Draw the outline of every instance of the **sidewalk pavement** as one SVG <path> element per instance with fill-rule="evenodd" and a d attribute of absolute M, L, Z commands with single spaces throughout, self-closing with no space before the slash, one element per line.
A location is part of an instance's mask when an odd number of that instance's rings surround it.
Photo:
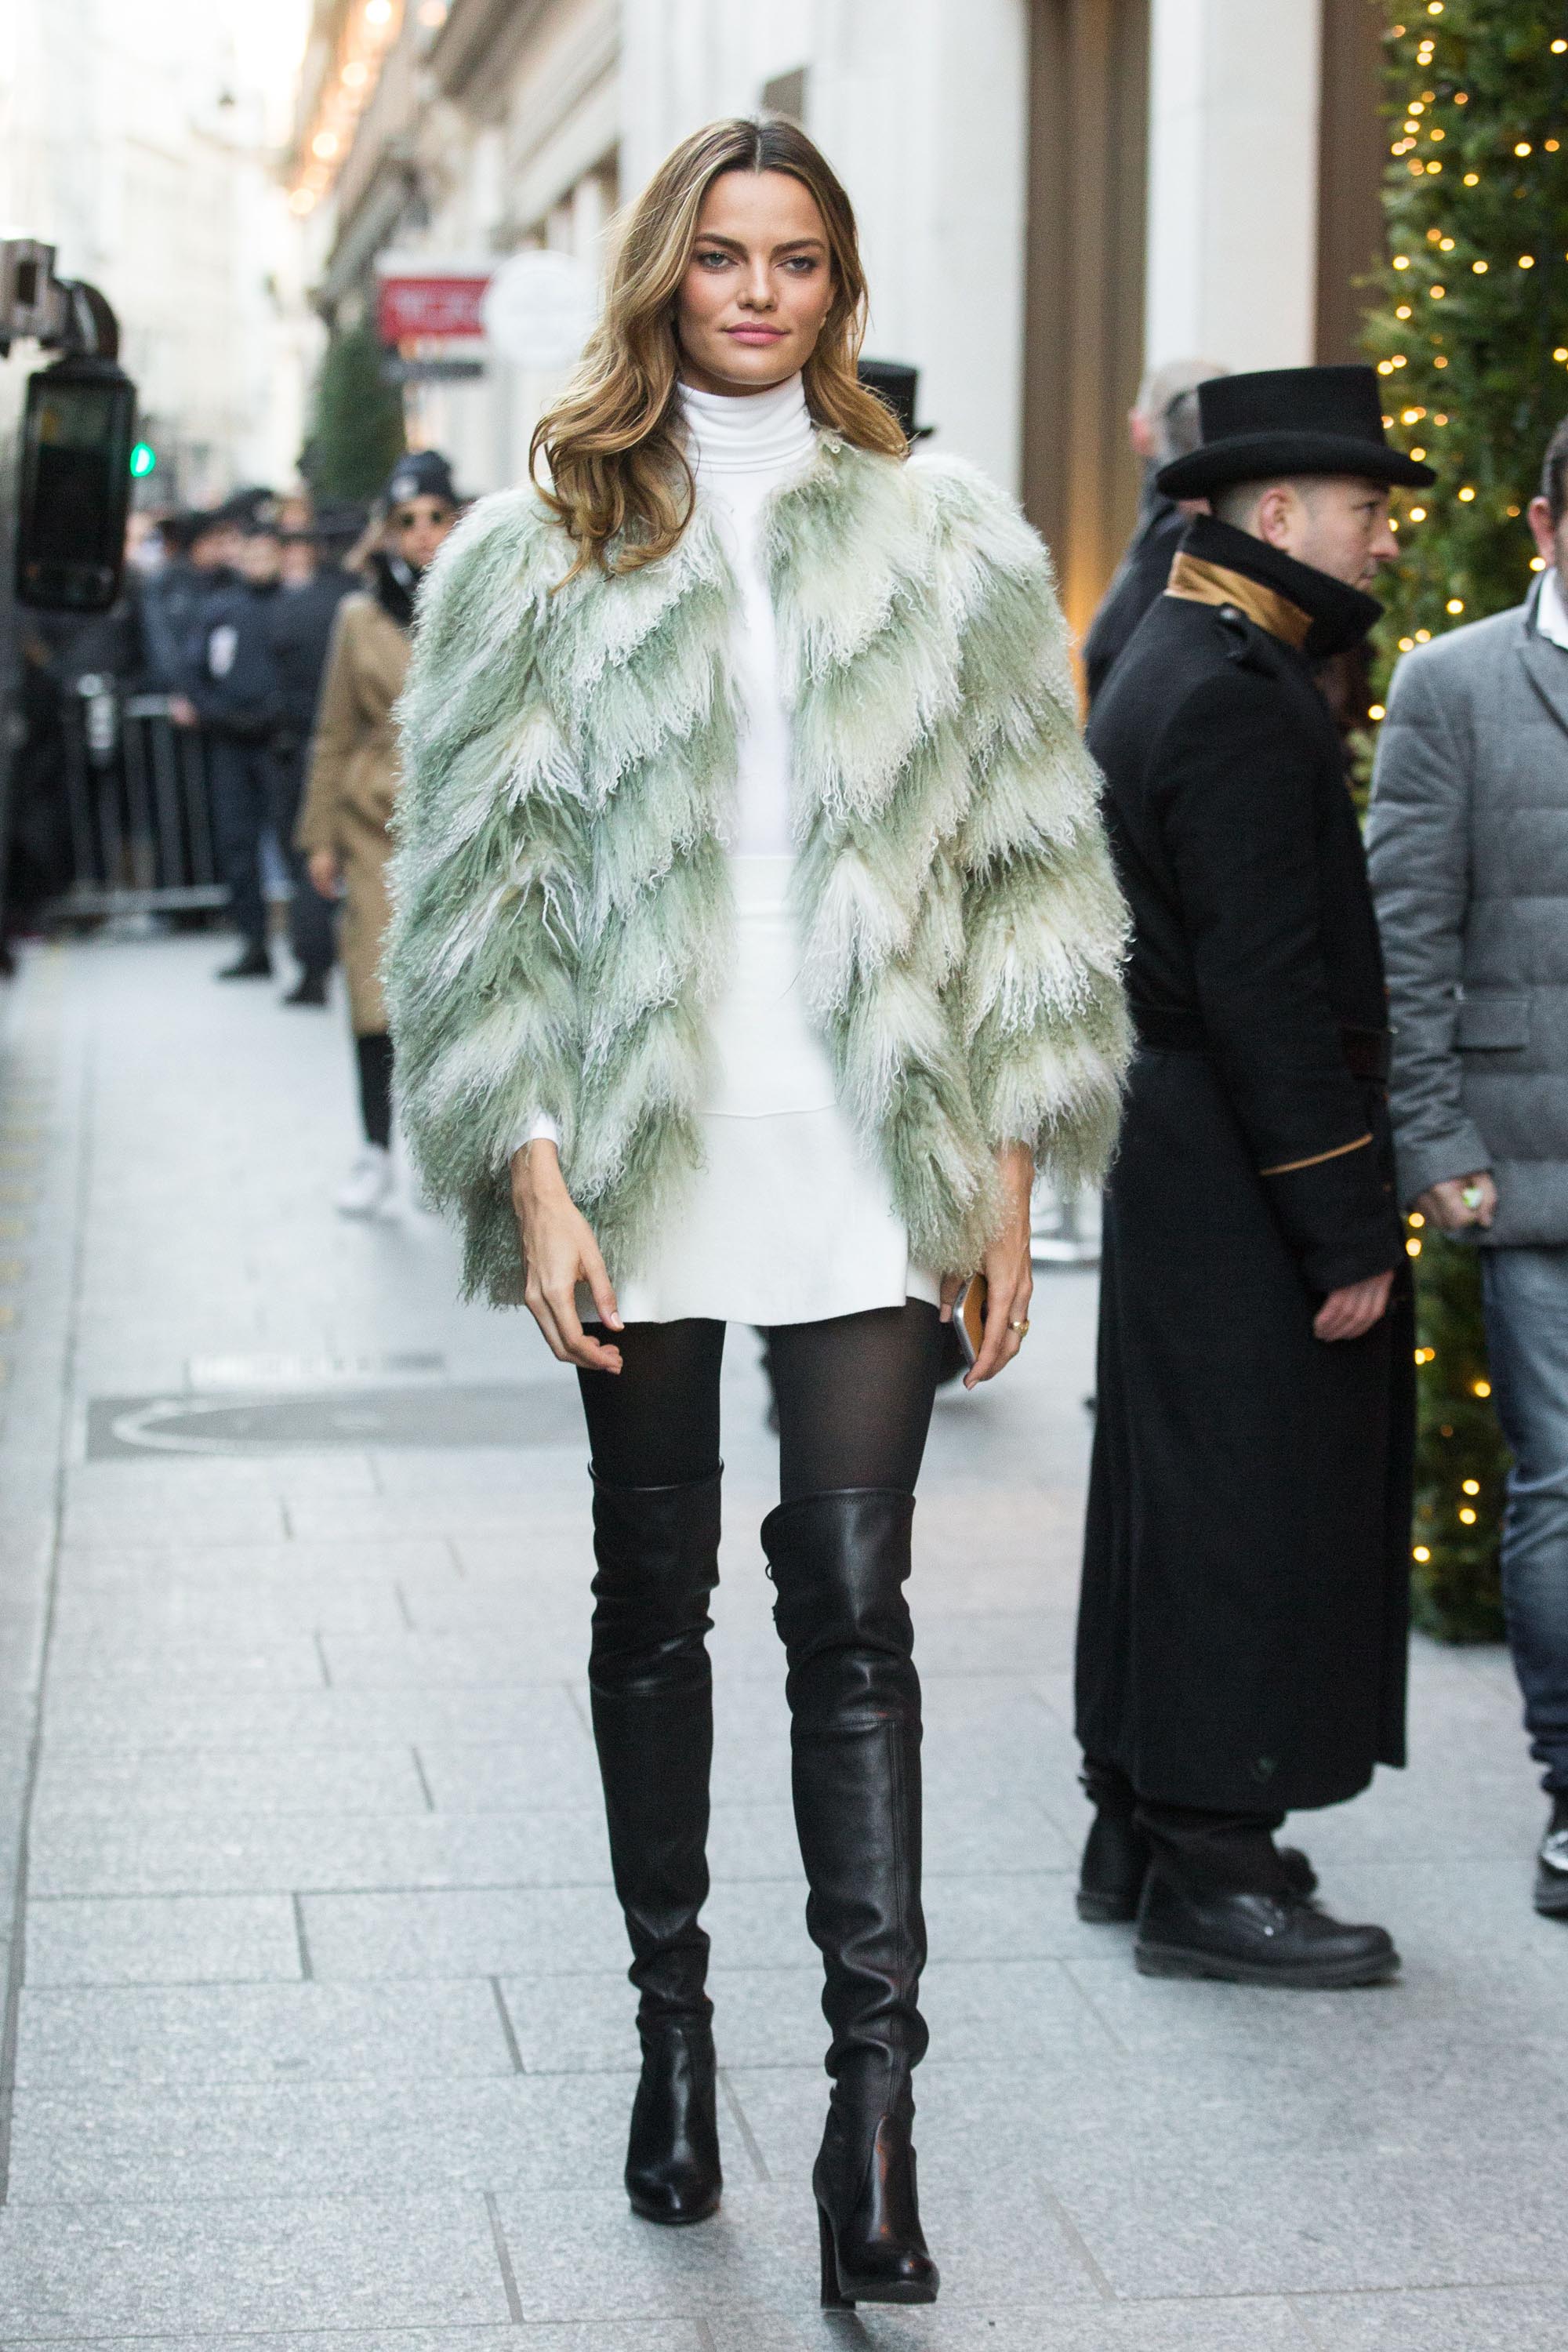
<path fill-rule="evenodd" d="M 1138 1979 L 1123 1932 L 1078 1923 L 1070 1873 L 1085 1820 L 1070 1734 L 1068 1664 L 1092 1352 L 1093 1277 L 1046 1276 L 1021 1366 L 989 1393 L 941 1399 L 917 1518 L 917 1650 L 927 1689 L 931 2058 L 919 2075 L 923 2202 L 944 2285 L 934 2312 L 820 2315 L 808 2172 L 824 2105 L 823 2030 L 788 1804 L 786 1715 L 755 1528 L 773 1496 L 752 1336 L 731 1333 L 726 1378 L 727 1533 L 715 1647 L 719 1720 L 711 1906 L 728 2189 L 713 2224 L 665 2233 L 630 2218 L 618 2182 L 637 2050 L 584 1703 L 589 1526 L 574 1390 L 522 1318 L 455 1305 L 453 1244 L 428 1218 L 350 1226 L 329 1205 L 354 1139 L 342 1018 L 279 1009 L 270 989 L 213 984 L 217 943 L 191 939 L 37 950 L 13 992 L 0 1095 L 0 1850 L 16 1889 L 6 2023 L 0 2343 L 279 2352 L 814 2352 L 856 2345 L 931 2352 L 1521 2352 L 1568 2339 L 1563 2184 L 1568 1941 L 1528 1907 L 1537 1800 L 1503 1655 L 1416 1647 L 1412 1767 L 1351 1808 L 1299 1822 L 1337 1909 L 1389 1923 L 1406 1958 L 1397 1987 L 1320 1997 Z"/>

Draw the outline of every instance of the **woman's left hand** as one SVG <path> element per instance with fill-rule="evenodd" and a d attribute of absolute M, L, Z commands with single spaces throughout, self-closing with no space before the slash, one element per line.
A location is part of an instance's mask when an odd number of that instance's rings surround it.
<path fill-rule="evenodd" d="M 1031 1194 L 1034 1177 L 1034 1156 L 1026 1145 L 1011 1145 L 998 1154 L 998 1167 L 1005 1210 L 998 1231 L 986 1253 L 984 1267 L 986 1293 L 982 1344 L 975 1361 L 963 1378 L 966 1390 L 994 1377 L 1017 1353 L 1026 1334 L 1033 1287 L 1031 1249 Z M 957 1276 L 948 1276 L 942 1284 L 942 1320 L 950 1320 L 963 1284 Z"/>

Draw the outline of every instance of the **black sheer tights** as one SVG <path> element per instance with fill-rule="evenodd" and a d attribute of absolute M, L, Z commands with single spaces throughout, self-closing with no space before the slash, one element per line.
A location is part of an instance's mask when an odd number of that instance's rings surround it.
<path fill-rule="evenodd" d="M 779 1415 L 781 1500 L 847 1487 L 886 1487 L 912 1493 L 923 1454 L 942 1354 L 942 1328 L 936 1307 L 910 1300 L 905 1305 L 815 1322 L 773 1327 L 768 1334 Z M 614 1338 L 624 1360 L 620 1374 L 579 1371 L 595 1475 L 615 1486 L 684 1484 L 710 1476 L 720 1466 L 720 1383 L 726 1326 L 718 1320 L 694 1319 L 630 1325 Z"/>

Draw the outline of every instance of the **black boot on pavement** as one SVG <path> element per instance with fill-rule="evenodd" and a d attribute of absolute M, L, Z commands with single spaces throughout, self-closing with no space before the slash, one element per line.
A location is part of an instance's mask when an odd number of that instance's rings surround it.
<path fill-rule="evenodd" d="M 304 971 L 293 988 L 285 993 L 281 1000 L 283 1004 L 292 1006 L 324 1007 L 328 1003 L 327 975 L 322 971 Z"/>
<path fill-rule="evenodd" d="M 706 1855 L 712 1732 L 708 1602 L 718 1580 L 721 1479 L 638 1489 L 594 1482 L 595 1606 L 589 1674 L 593 1724 L 605 1794 L 614 1878 L 634 1956 L 629 1978 L 638 1990 L 642 2071 L 632 2114 L 624 2180 L 634 2211 L 648 2221 L 673 2226 L 700 2222 L 717 2210 L 721 2190 L 710 2002 L 705 1991 L 709 1942 L 698 1918 L 710 1886 Z"/>
<path fill-rule="evenodd" d="M 1297 1889 L 1271 1835 L 1281 1818 L 1228 1814 L 1149 1803 L 1140 1808 L 1140 1822 L 1152 1841 L 1152 1859 L 1141 1903 L 1134 1952 L 1136 1967 L 1144 1975 L 1207 1978 L 1231 1982 L 1301 1989 L 1341 1989 L 1382 1981 L 1397 1972 L 1400 1958 L 1381 1927 L 1342 1925 Z"/>
<path fill-rule="evenodd" d="M 1077 1905 L 1079 1916 L 1090 1924 L 1130 1924 L 1136 1919 L 1152 1852 L 1148 1836 L 1134 1817 L 1138 1801 L 1132 1784 L 1116 1765 L 1085 1758 L 1080 1775 L 1081 1785 L 1096 1810 L 1082 1852 Z M 1278 1859 L 1293 1891 L 1306 1898 L 1316 1893 L 1319 1879 L 1307 1855 L 1296 1847 L 1277 1848 Z"/>
<path fill-rule="evenodd" d="M 1568 1791 L 1553 1792 L 1552 1813 L 1538 1854 L 1533 1902 L 1537 1912 L 1548 1917 L 1568 1918 Z"/>
<path fill-rule="evenodd" d="M 268 951 L 263 943 L 247 942 L 238 957 L 231 963 L 219 969 L 215 977 L 220 981 L 237 981 L 270 978 L 272 969 Z"/>
<path fill-rule="evenodd" d="M 762 1538 L 778 1594 L 773 1617 L 788 1657 L 795 1811 L 808 1885 L 807 1927 L 826 1962 L 823 2008 L 833 2035 L 826 2063 L 833 2084 L 826 2131 L 812 2179 L 820 2223 L 822 2305 L 934 2303 L 940 2280 L 920 2227 L 910 2073 L 925 2051 L 929 2034 L 916 2003 L 927 1944 L 921 1902 L 921 1697 L 903 1582 L 909 1574 L 912 1496 L 894 1490 L 859 1488 L 810 1496 L 782 1506 L 765 1520 Z"/>

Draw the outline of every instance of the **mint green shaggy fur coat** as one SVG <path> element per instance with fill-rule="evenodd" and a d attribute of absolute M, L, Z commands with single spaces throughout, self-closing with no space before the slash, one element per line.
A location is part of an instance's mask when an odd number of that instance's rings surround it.
<path fill-rule="evenodd" d="M 514 1304 L 523 1289 L 508 1163 L 519 1129 L 541 1108 L 559 1121 L 567 1184 L 597 1234 L 614 1277 L 645 1264 L 699 1156 L 708 1057 L 706 1009 L 725 982 L 732 919 L 722 835 L 736 765 L 737 720 L 727 650 L 740 591 L 702 505 L 669 556 L 621 577 L 593 570 L 559 587 L 571 556 L 561 530 L 527 488 L 484 499 L 452 535 L 426 582 L 400 721 L 405 757 L 384 972 L 407 1139 L 428 1193 L 463 1217 L 468 1291 Z M 1129 1036 L 1119 980 L 1125 920 L 1097 812 L 1097 775 L 1079 739 L 1063 625 L 1046 550 L 1009 501 L 968 466 L 942 457 L 898 462 L 822 436 L 804 478 L 773 495 L 763 535 L 794 741 L 796 892 L 806 991 L 855 1126 L 879 1156 L 918 1264 L 962 1274 L 977 1265 L 996 1217 L 995 1147 L 1020 1139 L 1067 1185 L 1100 1173 L 1113 1144 Z"/>

